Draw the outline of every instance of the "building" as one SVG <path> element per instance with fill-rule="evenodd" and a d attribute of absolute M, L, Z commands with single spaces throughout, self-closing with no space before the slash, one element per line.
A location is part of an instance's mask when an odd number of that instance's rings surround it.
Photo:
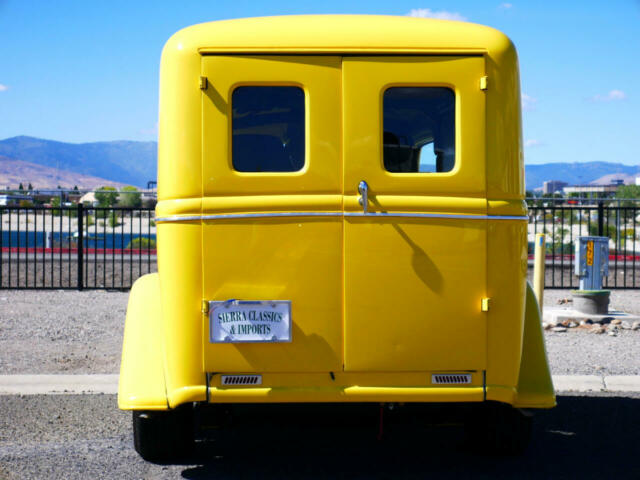
<path fill-rule="evenodd" d="M 558 192 L 561 193 L 564 187 L 565 187 L 569 184 L 563 181 L 555 180 L 552 180 L 543 182 L 543 194 L 553 194 Z"/>
<path fill-rule="evenodd" d="M 30 196 L 21 194 L 0 194 L 0 206 L 19 206 L 21 201 L 32 201 L 32 198 Z"/>
<path fill-rule="evenodd" d="M 606 198 L 613 197 L 620 185 L 618 184 L 611 184 L 607 185 L 583 185 L 565 186 L 563 189 L 564 194 L 568 196 L 572 194 L 576 194 L 581 197 L 588 198 Z"/>

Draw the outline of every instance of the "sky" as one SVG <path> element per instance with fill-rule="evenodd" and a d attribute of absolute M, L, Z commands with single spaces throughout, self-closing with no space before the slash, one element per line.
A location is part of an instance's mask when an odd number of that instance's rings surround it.
<path fill-rule="evenodd" d="M 368 1 L 326 0 L 319 3 L 280 0 L 260 1 L 159 1 L 66 1 L 0 0 L 0 139 L 23 135 L 76 143 L 113 140 L 156 140 L 159 57 L 164 43 L 178 29 L 201 22 L 244 17 L 295 14 L 372 14 L 424 16 L 480 23 L 501 30 L 514 41 L 520 58 L 525 161 L 530 164 L 554 162 L 607 161 L 640 165 L 640 0 L 623 0 L 567 2 L 549 1 L 465 1 L 433 2 L 420 0 Z"/>

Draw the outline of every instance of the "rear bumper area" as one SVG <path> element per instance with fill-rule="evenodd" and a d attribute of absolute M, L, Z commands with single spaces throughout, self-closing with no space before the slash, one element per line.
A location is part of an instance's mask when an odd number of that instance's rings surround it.
<path fill-rule="evenodd" d="M 463 372 L 468 378 L 468 383 L 462 384 L 434 385 L 431 372 L 398 372 L 394 373 L 321 373 L 299 374 L 269 374 L 259 375 L 259 382 L 255 382 L 255 374 L 246 376 L 251 378 L 252 385 L 226 385 L 224 381 L 225 375 L 211 374 L 207 375 L 207 402 L 212 403 L 340 403 L 363 402 L 476 402 L 483 401 L 485 397 L 482 372 Z"/>
<path fill-rule="evenodd" d="M 210 403 L 298 403 L 387 402 L 482 402 L 484 398 L 484 387 L 384 387 L 352 386 L 350 387 L 270 387 L 226 388 L 208 387 L 208 399 Z"/>

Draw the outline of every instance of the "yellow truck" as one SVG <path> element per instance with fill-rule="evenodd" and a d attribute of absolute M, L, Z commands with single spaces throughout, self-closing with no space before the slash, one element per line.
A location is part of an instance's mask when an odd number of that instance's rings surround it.
<path fill-rule="evenodd" d="M 555 403 L 535 296 L 527 283 L 527 215 L 524 193 L 519 77 L 516 52 L 509 38 L 494 29 L 468 23 L 404 17 L 364 16 L 290 16 L 220 21 L 196 25 L 175 33 L 163 48 L 160 78 L 157 229 L 158 273 L 140 277 L 131 290 L 126 320 L 118 399 L 120 409 L 133 411 L 134 447 L 147 460 L 167 460 L 185 453 L 193 443 L 193 410 L 210 405 L 356 402 L 365 404 L 456 403 L 477 407 L 469 430 L 478 444 L 502 452 L 520 452 L 528 442 L 531 409 L 554 407 Z"/>

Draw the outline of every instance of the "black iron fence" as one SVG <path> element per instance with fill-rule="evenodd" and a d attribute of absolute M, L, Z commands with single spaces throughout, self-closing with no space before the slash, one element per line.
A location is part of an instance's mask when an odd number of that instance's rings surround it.
<path fill-rule="evenodd" d="M 93 207 L 78 205 L 55 207 L 0 207 L 0 289 L 129 289 L 138 276 L 156 271 L 156 229 L 153 208 Z M 640 207 L 634 201 L 614 200 L 564 199 L 529 199 L 529 224 L 528 229 L 530 274 L 533 266 L 533 244 L 536 233 L 545 233 L 547 238 L 545 287 L 550 288 L 577 288 L 579 283 L 575 273 L 574 244 L 578 236 L 591 235 L 605 236 L 610 238 L 609 275 L 605 280 L 605 287 L 617 289 L 640 288 Z"/>
<path fill-rule="evenodd" d="M 578 288 L 579 281 L 575 274 L 575 264 L 574 245 L 579 236 L 593 235 L 609 237 L 609 274 L 604 281 L 604 287 L 611 289 L 627 289 L 640 288 L 640 265 L 636 265 L 640 259 L 640 207 L 635 200 L 561 198 L 528 199 L 529 209 L 529 224 L 528 231 L 530 271 L 532 266 L 534 237 L 537 232 L 546 234 L 546 259 L 545 288 Z"/>
<path fill-rule="evenodd" d="M 72 206 L 46 207 L 0 207 L 0 289 L 128 289 L 139 276 L 156 270 L 156 242 L 154 212 L 153 208 L 87 207 L 80 204 Z"/>

